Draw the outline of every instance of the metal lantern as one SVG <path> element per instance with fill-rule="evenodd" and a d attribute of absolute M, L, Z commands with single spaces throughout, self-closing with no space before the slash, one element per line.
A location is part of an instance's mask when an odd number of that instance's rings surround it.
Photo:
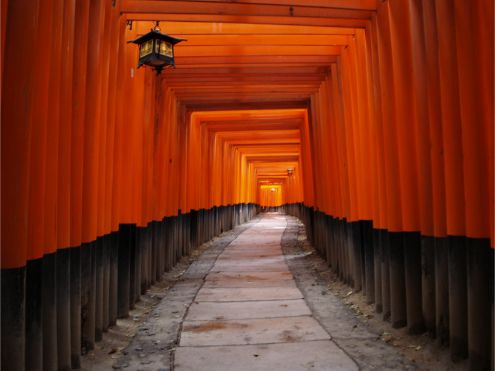
<path fill-rule="evenodd" d="M 159 75 L 164 67 L 171 66 L 175 67 L 174 54 L 174 45 L 185 40 L 183 39 L 177 38 L 161 33 L 158 24 L 148 33 L 134 40 L 130 41 L 132 43 L 139 44 L 139 55 L 138 68 L 144 65 L 154 68 Z"/>

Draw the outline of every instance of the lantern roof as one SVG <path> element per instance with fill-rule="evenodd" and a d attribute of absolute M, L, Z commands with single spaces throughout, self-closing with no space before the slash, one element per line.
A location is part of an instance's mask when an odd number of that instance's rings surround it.
<path fill-rule="evenodd" d="M 182 41 L 185 41 L 185 39 L 176 38 L 166 34 L 161 33 L 159 30 L 153 29 L 151 31 L 144 35 L 134 40 L 128 41 L 131 43 L 140 44 L 152 39 L 158 39 L 163 40 L 170 43 L 174 45 Z"/>

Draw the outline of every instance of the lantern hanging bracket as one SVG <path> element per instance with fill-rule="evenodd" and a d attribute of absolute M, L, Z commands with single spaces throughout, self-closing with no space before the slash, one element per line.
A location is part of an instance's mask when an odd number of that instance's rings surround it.
<path fill-rule="evenodd" d="M 126 25 L 129 26 L 129 31 L 132 31 L 133 24 L 133 20 L 127 20 Z"/>

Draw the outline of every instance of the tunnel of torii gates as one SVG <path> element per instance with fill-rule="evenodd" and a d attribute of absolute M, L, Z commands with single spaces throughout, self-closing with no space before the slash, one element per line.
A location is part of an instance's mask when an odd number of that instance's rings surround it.
<path fill-rule="evenodd" d="M 394 328 L 406 326 L 410 333 L 427 332 L 449 346 L 453 360 L 467 358 L 473 371 L 492 367 L 493 293 L 493 38 L 494 3 L 490 0 L 244 0 L 234 1 L 68 0 L 2 0 L 2 142 L 1 360 L 4 370 L 65 370 L 79 367 L 81 358 L 120 317 L 125 317 L 143 292 L 182 257 L 203 242 L 253 217 L 261 208 L 272 207 L 298 217 L 305 223 L 308 237 L 340 278 L 359 291 Z M 175 46 L 176 67 L 157 74 L 149 68 L 137 69 L 138 47 L 127 43 L 153 28 L 153 21 L 159 21 L 162 32 L 188 40 Z"/>

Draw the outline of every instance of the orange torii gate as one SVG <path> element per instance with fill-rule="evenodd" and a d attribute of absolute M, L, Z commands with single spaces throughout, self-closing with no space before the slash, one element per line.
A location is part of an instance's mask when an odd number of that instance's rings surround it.
<path fill-rule="evenodd" d="M 489 366 L 493 342 L 490 325 L 493 297 L 493 1 L 437 0 L 433 1 L 317 0 L 166 1 L 140 0 L 99 1 L 95 0 L 2 0 L 2 363 L 18 371 L 78 367 L 82 349 L 89 351 L 118 316 L 125 316 L 142 291 L 199 243 L 253 216 L 260 204 L 284 204 L 283 209 L 304 219 L 310 237 L 342 279 L 360 289 L 394 327 L 406 326 L 411 333 L 428 330 L 450 345 L 453 358 L 469 358 L 472 370 Z M 148 69 L 136 69 L 137 49 L 126 43 L 145 33 L 157 19 L 166 33 L 189 40 L 176 46 L 176 67 L 157 76 Z M 267 192 L 276 187 L 278 200 L 267 202 Z M 292 177 L 285 172 L 290 167 L 296 169 Z"/>

